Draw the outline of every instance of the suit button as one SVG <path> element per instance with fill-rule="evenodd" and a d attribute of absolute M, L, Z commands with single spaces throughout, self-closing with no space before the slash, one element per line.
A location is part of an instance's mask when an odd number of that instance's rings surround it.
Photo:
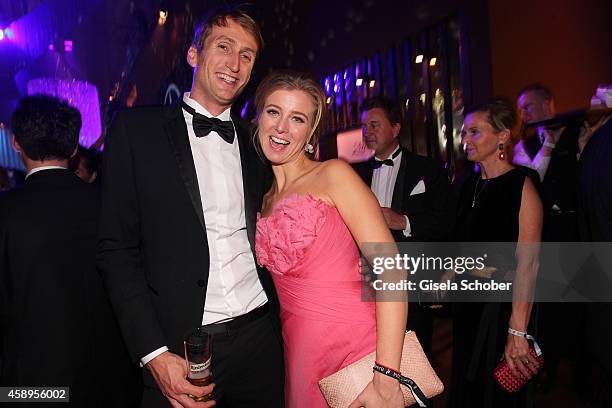
<path fill-rule="evenodd" d="M 198 286 L 200 287 L 204 287 L 206 284 L 205 280 L 201 279 L 200 278 L 197 282 Z"/>

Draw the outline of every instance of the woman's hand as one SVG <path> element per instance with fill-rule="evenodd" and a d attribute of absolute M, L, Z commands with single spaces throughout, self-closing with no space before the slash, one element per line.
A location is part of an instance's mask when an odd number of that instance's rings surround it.
<path fill-rule="evenodd" d="M 384 376 L 378 373 L 375 373 L 374 379 L 369 383 L 348 408 L 358 408 L 362 407 L 371 408 L 404 408 L 404 398 L 398 381 L 392 378 Z"/>
<path fill-rule="evenodd" d="M 504 355 L 510 370 L 515 377 L 519 378 L 523 377 L 529 379 L 535 374 L 537 373 L 538 362 L 530 353 L 530 349 L 528 341 L 523 337 L 508 334 Z"/>

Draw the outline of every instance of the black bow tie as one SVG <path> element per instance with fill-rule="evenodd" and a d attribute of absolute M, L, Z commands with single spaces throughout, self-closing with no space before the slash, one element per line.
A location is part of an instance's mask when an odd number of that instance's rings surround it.
<path fill-rule="evenodd" d="M 377 169 L 385 165 L 393 167 L 394 165 L 394 163 L 392 159 L 386 159 L 382 161 L 374 159 L 373 161 L 372 159 L 372 167 L 375 169 Z"/>
<path fill-rule="evenodd" d="M 193 119 L 192 120 L 193 129 L 195 133 L 196 137 L 203 137 L 208 135 L 212 131 L 216 132 L 223 140 L 232 145 L 234 138 L 234 129 L 232 121 L 222 121 L 216 118 L 210 118 L 204 115 L 198 113 L 190 106 L 183 101 L 182 104 L 182 108 L 192 115 Z"/>
<path fill-rule="evenodd" d="M 392 167 L 394 166 L 393 158 L 394 159 L 401 153 L 401 149 L 398 148 L 393 154 L 392 157 L 381 161 L 376 159 L 374 155 L 371 160 L 371 164 L 373 169 L 378 169 L 384 165 L 386 165 Z"/>

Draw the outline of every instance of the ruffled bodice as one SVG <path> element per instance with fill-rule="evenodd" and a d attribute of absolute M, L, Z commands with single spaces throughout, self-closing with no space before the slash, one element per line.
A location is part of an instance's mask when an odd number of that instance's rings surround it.
<path fill-rule="evenodd" d="M 291 271 L 298 263 L 304 259 L 305 255 L 317 237 L 320 233 L 328 213 L 338 213 L 336 209 L 320 199 L 316 199 L 311 196 L 301 196 L 297 194 L 292 194 L 280 200 L 269 216 L 264 218 L 257 214 L 256 256 L 259 264 L 266 267 L 270 272 L 277 274 L 284 274 Z"/>

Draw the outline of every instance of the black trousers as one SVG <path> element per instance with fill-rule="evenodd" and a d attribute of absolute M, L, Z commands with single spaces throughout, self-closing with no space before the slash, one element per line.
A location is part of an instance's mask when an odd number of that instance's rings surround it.
<path fill-rule="evenodd" d="M 417 302 L 410 302 L 408 316 L 407 329 L 414 331 L 424 351 L 429 358 L 431 358 L 431 352 L 433 333 L 433 313 L 431 309 L 425 305 L 422 305 Z"/>
<path fill-rule="evenodd" d="M 271 317 L 267 315 L 232 332 L 213 335 L 213 359 L 212 363 L 213 381 L 216 385 L 212 395 L 218 408 L 239 408 L 243 407 L 284 408 L 284 367 L 281 341 L 272 324 Z M 165 408 L 171 406 L 159 389 L 145 386 L 141 408 Z"/>

